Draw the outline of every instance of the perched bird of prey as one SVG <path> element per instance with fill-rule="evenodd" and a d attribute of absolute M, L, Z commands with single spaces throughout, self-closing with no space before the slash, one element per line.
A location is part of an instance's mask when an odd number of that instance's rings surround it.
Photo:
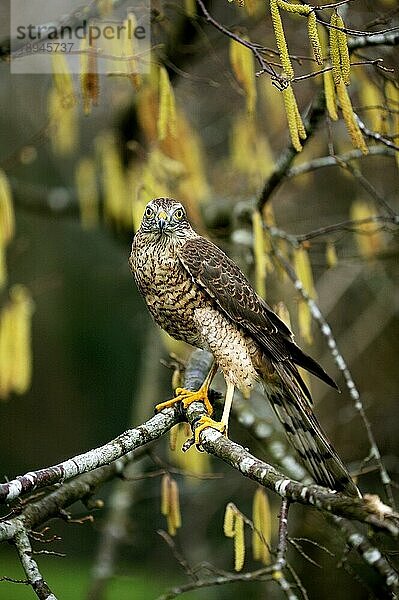
<path fill-rule="evenodd" d="M 213 427 L 227 434 L 228 420 L 235 387 L 246 395 L 256 382 L 261 382 L 266 395 L 292 443 L 317 483 L 356 496 L 360 494 L 342 462 L 325 435 L 312 409 L 311 396 L 298 371 L 299 365 L 333 387 L 338 387 L 320 365 L 297 346 L 291 331 L 256 292 L 240 269 L 221 249 L 194 231 L 187 218 L 185 209 L 181 203 L 169 198 L 157 198 L 147 203 L 140 227 L 134 238 L 129 262 L 138 287 L 155 321 L 171 336 L 213 353 L 215 363 L 201 388 L 196 393 L 178 387 L 175 398 L 156 406 L 158 410 L 181 401 L 185 407 L 197 399 L 204 402 L 209 415 L 201 418 L 195 432 L 197 443 L 201 432 L 207 426 Z M 222 370 L 227 386 L 227 390 L 221 422 L 211 420 L 212 408 L 208 398 L 208 389 L 218 367 Z"/>

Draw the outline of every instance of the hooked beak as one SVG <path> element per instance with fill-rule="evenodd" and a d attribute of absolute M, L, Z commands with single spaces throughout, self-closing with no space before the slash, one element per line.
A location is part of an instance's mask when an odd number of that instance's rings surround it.
<path fill-rule="evenodd" d="M 158 227 L 161 233 L 163 232 L 167 224 L 168 220 L 166 212 L 162 211 L 160 211 L 157 215 L 157 219 Z"/>

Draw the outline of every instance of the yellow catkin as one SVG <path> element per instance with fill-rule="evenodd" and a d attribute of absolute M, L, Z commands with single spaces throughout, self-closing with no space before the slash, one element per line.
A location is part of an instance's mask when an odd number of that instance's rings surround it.
<path fill-rule="evenodd" d="M 75 181 L 80 210 L 80 214 L 81 224 L 84 229 L 89 229 L 95 227 L 98 223 L 99 218 L 98 213 L 98 204 L 99 204 L 97 183 L 95 163 L 92 158 L 84 157 L 78 163 L 75 174 Z"/>
<path fill-rule="evenodd" d="M 330 50 L 330 56 L 332 67 L 332 71 L 334 83 L 338 85 L 341 80 L 342 76 L 341 71 L 341 65 L 340 50 L 338 40 L 338 31 L 336 30 L 338 14 L 334 11 L 331 16 L 330 23 L 331 26 L 329 30 Z"/>
<path fill-rule="evenodd" d="M 80 75 L 81 90 L 83 102 L 83 110 L 86 115 L 90 114 L 92 106 L 96 106 L 98 104 L 99 92 L 99 79 L 97 61 L 97 56 L 95 52 L 94 39 L 90 44 L 88 36 L 81 40 L 81 61 L 80 66 L 81 70 Z"/>
<path fill-rule="evenodd" d="M 173 519 L 171 514 L 167 514 L 169 515 L 166 515 L 167 525 L 167 527 L 169 535 L 174 536 L 176 535 L 176 529 L 174 524 Z"/>
<path fill-rule="evenodd" d="M 308 304 L 305 300 L 301 299 L 298 302 L 298 325 L 300 334 L 304 341 L 309 345 L 313 343 L 312 328 L 312 316 Z"/>
<path fill-rule="evenodd" d="M 254 529 L 252 536 L 252 546 L 254 559 L 259 560 L 265 564 L 270 563 L 270 553 L 269 549 L 271 541 L 271 513 L 268 498 L 266 492 L 261 488 L 257 488 L 254 495 L 252 517 Z"/>
<path fill-rule="evenodd" d="M 370 78 L 368 74 L 358 69 L 356 72 L 356 78 L 359 83 L 358 89 L 358 93 L 363 107 L 368 109 L 365 112 L 365 117 L 366 121 L 370 126 L 373 131 L 382 132 L 385 126 L 385 119 L 386 113 L 383 106 L 384 100 L 382 93 L 375 83 Z"/>
<path fill-rule="evenodd" d="M 346 127 L 354 147 L 360 149 L 363 154 L 368 154 L 368 149 L 360 129 L 356 121 L 351 102 L 347 89 L 342 79 L 336 86 L 337 95 L 341 108 Z"/>
<path fill-rule="evenodd" d="M 172 389 L 176 389 L 178 387 L 182 387 L 183 382 L 182 381 L 182 371 L 180 365 L 176 365 L 174 369 L 173 370 L 171 381 L 172 387 Z"/>
<path fill-rule="evenodd" d="M 169 76 L 165 68 L 162 65 L 159 69 L 159 109 L 157 125 L 158 133 L 158 139 L 161 141 L 165 139 L 169 134 L 176 138 L 176 109 L 174 93 L 169 78 Z"/>
<path fill-rule="evenodd" d="M 298 114 L 300 119 L 300 117 L 294 93 L 291 85 L 282 91 L 287 118 L 288 125 L 292 144 L 295 150 L 299 152 L 303 149 L 300 141 L 300 133 L 298 129 L 298 121 L 299 123 Z M 303 133 L 305 128 L 301 128 L 301 132 Z"/>
<path fill-rule="evenodd" d="M 10 298 L 1 313 L 0 322 L 0 399 L 7 399 L 11 392 L 22 394 L 26 392 L 30 386 L 32 370 L 31 341 L 31 318 L 33 311 L 33 302 L 29 292 L 24 285 L 14 285 L 10 291 Z"/>
<path fill-rule="evenodd" d="M 171 429 L 169 433 L 169 448 L 173 453 L 176 449 L 177 437 L 180 423 L 172 428 Z"/>
<path fill-rule="evenodd" d="M 231 40 L 230 45 L 230 61 L 232 68 L 237 80 L 245 92 L 246 100 L 246 109 L 249 114 L 253 114 L 255 110 L 256 98 L 257 97 L 255 79 L 255 70 L 254 57 L 252 51 L 242 44 L 234 40 Z"/>
<path fill-rule="evenodd" d="M 2 244 L 0 238 L 0 290 L 4 287 L 7 282 L 7 268 L 6 261 L 5 248 Z"/>
<path fill-rule="evenodd" d="M 13 237 L 15 232 L 15 219 L 11 188 L 7 177 L 4 171 L 0 168 L 0 246 L 5 247 Z"/>
<path fill-rule="evenodd" d="M 12 313 L 10 304 L 8 303 L 1 312 L 0 327 L 0 399 L 5 400 L 7 399 L 12 389 L 12 380 L 13 362 L 15 358 L 13 350 L 13 330 Z"/>
<path fill-rule="evenodd" d="M 266 295 L 266 260 L 265 245 L 263 224 L 261 214 L 256 209 L 252 214 L 253 244 L 253 250 L 255 266 L 255 287 L 258 294 L 264 298 Z"/>
<path fill-rule="evenodd" d="M 170 483 L 170 504 L 167 522 L 168 522 L 168 528 L 170 535 L 175 535 L 177 530 L 181 527 L 181 517 L 180 506 L 179 489 L 176 481 L 171 478 Z"/>
<path fill-rule="evenodd" d="M 245 113 L 239 113 L 235 118 L 231 128 L 230 143 L 230 155 L 232 164 L 235 170 L 245 175 L 249 186 L 254 191 L 258 189 L 262 182 L 272 171 L 274 167 L 274 160 L 271 148 L 268 140 L 262 133 L 255 119 L 251 118 Z"/>
<path fill-rule="evenodd" d="M 65 106 L 69 106 L 76 103 L 76 97 L 74 88 L 73 79 L 66 57 L 63 53 L 51 53 L 53 77 L 54 85 L 62 99 Z"/>
<path fill-rule="evenodd" d="M 165 516 L 169 515 L 170 507 L 170 475 L 166 474 L 162 476 L 161 485 L 161 514 Z"/>
<path fill-rule="evenodd" d="M 316 16 L 314 11 L 309 13 L 308 20 L 308 35 L 311 46 L 312 47 L 313 55 L 318 65 L 323 65 L 323 59 L 321 46 L 318 32 Z"/>
<path fill-rule="evenodd" d="M 184 0 L 184 7 L 186 16 L 190 18 L 194 18 L 196 15 L 196 0 Z"/>
<path fill-rule="evenodd" d="M 89 46 L 88 37 L 84 36 L 80 43 L 80 85 L 83 107 L 84 114 L 87 115 L 90 113 L 91 108 L 91 104 L 90 99 L 87 93 L 87 88 L 86 79 L 88 72 L 88 54 Z"/>
<path fill-rule="evenodd" d="M 127 184 L 119 148 L 115 136 L 111 133 L 107 133 L 100 136 L 96 139 L 96 149 L 99 155 L 101 168 L 100 169 L 101 174 L 104 199 L 104 213 L 106 221 L 111 221 L 120 226 L 128 222 L 131 227 L 131 205 L 128 201 L 128 195 Z"/>
<path fill-rule="evenodd" d="M 101 17 L 105 17 L 110 15 L 112 13 L 113 7 L 113 0 L 97 0 L 98 9 L 101 16 Z"/>
<path fill-rule="evenodd" d="M 18 394 L 23 394 L 29 389 L 31 381 L 32 371 L 31 334 L 31 318 L 33 310 L 33 302 L 30 294 L 27 288 L 22 285 L 14 285 L 10 291 L 12 321 L 13 327 L 13 342 L 14 354 L 12 378 L 12 389 Z"/>
<path fill-rule="evenodd" d="M 355 239 L 360 255 L 368 259 L 374 258 L 377 254 L 383 250 L 384 246 L 384 237 L 382 232 L 378 230 L 378 224 L 371 222 L 356 226 Z M 352 202 L 350 213 L 350 219 L 357 220 L 369 219 L 376 216 L 377 212 L 372 204 L 363 200 L 359 199 Z"/>
<path fill-rule="evenodd" d="M 138 71 L 138 66 L 137 61 L 134 55 L 136 50 L 135 38 L 134 37 L 134 33 L 131 39 L 129 36 L 129 32 L 135 32 L 137 25 L 137 21 L 135 15 L 129 12 L 128 17 L 124 22 L 123 39 L 123 51 L 126 61 L 125 66 L 127 75 L 132 84 L 134 89 L 138 89 L 143 81 L 140 74 Z"/>
<path fill-rule="evenodd" d="M 284 302 L 280 301 L 275 307 L 275 311 L 279 317 L 285 324 L 290 329 L 292 329 L 291 325 L 291 321 L 290 314 L 287 307 Z"/>
<path fill-rule="evenodd" d="M 349 85 L 350 81 L 350 58 L 346 33 L 342 30 L 346 28 L 344 22 L 340 15 L 337 15 L 335 22 L 340 29 L 336 30 L 337 42 L 339 51 L 341 75 L 345 85 Z"/>
<path fill-rule="evenodd" d="M 326 262 L 329 268 L 332 268 L 336 266 L 338 262 L 338 259 L 336 249 L 334 242 L 330 241 L 326 243 Z"/>
<path fill-rule="evenodd" d="M 225 536 L 230 538 L 234 537 L 235 533 L 235 523 L 236 513 L 234 505 L 232 503 L 228 503 L 225 510 L 223 528 Z"/>
<path fill-rule="evenodd" d="M 49 134 L 51 141 L 53 153 L 61 157 L 68 156 L 72 154 L 77 146 L 78 134 L 78 116 L 76 106 L 64 103 L 65 97 L 59 93 L 55 87 L 52 87 L 49 92 L 48 101 L 49 129 Z"/>
<path fill-rule="evenodd" d="M 234 536 L 234 567 L 237 572 L 241 571 L 243 567 L 245 559 L 245 548 L 244 527 L 244 523 L 242 515 L 238 512 L 235 517 Z"/>
<path fill-rule="evenodd" d="M 314 284 L 311 264 L 307 250 L 302 246 L 300 246 L 294 250 L 294 267 L 298 278 L 301 282 L 305 291 L 311 298 L 315 299 L 317 296 Z"/>
<path fill-rule="evenodd" d="M 172 143 L 169 147 L 165 149 L 169 156 L 180 163 L 183 167 L 184 172 L 181 174 L 176 173 L 179 196 L 181 196 L 190 208 L 192 213 L 195 215 L 195 210 L 198 205 L 209 197 L 210 192 L 208 183 L 201 137 L 194 129 L 186 117 L 181 110 L 177 110 L 177 115 L 176 126 L 177 134 L 176 138 L 169 138 Z"/>
<path fill-rule="evenodd" d="M 318 30 L 322 54 L 323 62 L 329 60 L 330 56 L 329 49 L 329 30 L 324 27 L 324 26 L 319 29 Z"/>
<path fill-rule="evenodd" d="M 294 72 L 289 54 L 287 43 L 285 37 L 283 26 L 280 13 L 278 0 L 270 0 L 270 6 L 272 22 L 280 58 L 286 77 L 290 80 L 294 78 Z"/>
<path fill-rule="evenodd" d="M 308 15 L 309 15 L 312 10 L 312 6 L 305 4 L 296 4 L 288 2 L 284 0 L 277 0 L 278 6 L 282 9 L 288 12 L 307 16 Z"/>
<path fill-rule="evenodd" d="M 307 136 L 304 124 L 303 123 L 296 100 L 294 93 L 293 92 L 293 96 L 295 103 L 294 102 L 295 116 L 296 124 L 299 137 L 301 140 L 305 140 Z"/>
<path fill-rule="evenodd" d="M 324 90 L 326 105 L 329 116 L 334 121 L 338 120 L 336 97 L 335 84 L 334 85 L 333 75 L 331 71 L 327 71 L 323 73 Z"/>

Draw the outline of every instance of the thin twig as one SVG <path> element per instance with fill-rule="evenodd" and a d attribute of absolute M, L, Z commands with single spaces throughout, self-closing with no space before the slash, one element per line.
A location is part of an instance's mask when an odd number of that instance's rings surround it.
<path fill-rule="evenodd" d="M 278 542 L 276 559 L 273 565 L 273 577 L 279 586 L 289 599 L 290 600 L 297 600 L 297 596 L 292 591 L 290 583 L 287 580 L 284 574 L 284 569 L 287 564 L 286 557 L 288 538 L 288 521 L 289 501 L 287 498 L 283 498 L 281 502 L 279 517 Z"/>
<path fill-rule="evenodd" d="M 32 557 L 32 550 L 29 538 L 26 532 L 22 529 L 17 532 L 14 538 L 14 542 L 23 568 L 32 589 L 40 600 L 57 600 L 56 596 L 51 591 L 48 585 L 41 574 L 41 573 L 36 562 Z"/>
<path fill-rule="evenodd" d="M 375 132 L 367 128 L 365 124 L 359 116 L 355 112 L 355 118 L 361 130 L 366 136 L 371 138 L 377 141 L 394 150 L 399 152 L 399 146 L 386 137 L 377 132 Z M 394 136 L 397 137 L 399 136 Z"/>
<path fill-rule="evenodd" d="M 366 157 L 361 150 L 354 149 L 339 155 L 331 155 L 319 157 L 302 164 L 290 168 L 285 174 L 285 178 L 292 178 L 322 168 L 340 166 L 340 163 L 347 163 L 352 160 L 362 159 Z M 396 153 L 391 149 L 376 145 L 369 147 L 369 156 L 385 156 L 394 157 Z"/>

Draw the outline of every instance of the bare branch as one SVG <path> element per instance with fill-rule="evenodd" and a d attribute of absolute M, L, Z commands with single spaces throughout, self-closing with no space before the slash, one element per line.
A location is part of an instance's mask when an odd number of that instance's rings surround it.
<path fill-rule="evenodd" d="M 359 150 L 355 149 L 339 155 L 322 156 L 296 166 L 291 167 L 285 174 L 285 178 L 291 178 L 322 168 L 338 166 L 342 163 L 347 163 L 352 160 L 362 159 L 366 156 Z M 394 157 L 395 155 L 394 150 L 382 147 L 377 145 L 370 146 L 368 156 L 377 156 L 375 155 Z"/>

